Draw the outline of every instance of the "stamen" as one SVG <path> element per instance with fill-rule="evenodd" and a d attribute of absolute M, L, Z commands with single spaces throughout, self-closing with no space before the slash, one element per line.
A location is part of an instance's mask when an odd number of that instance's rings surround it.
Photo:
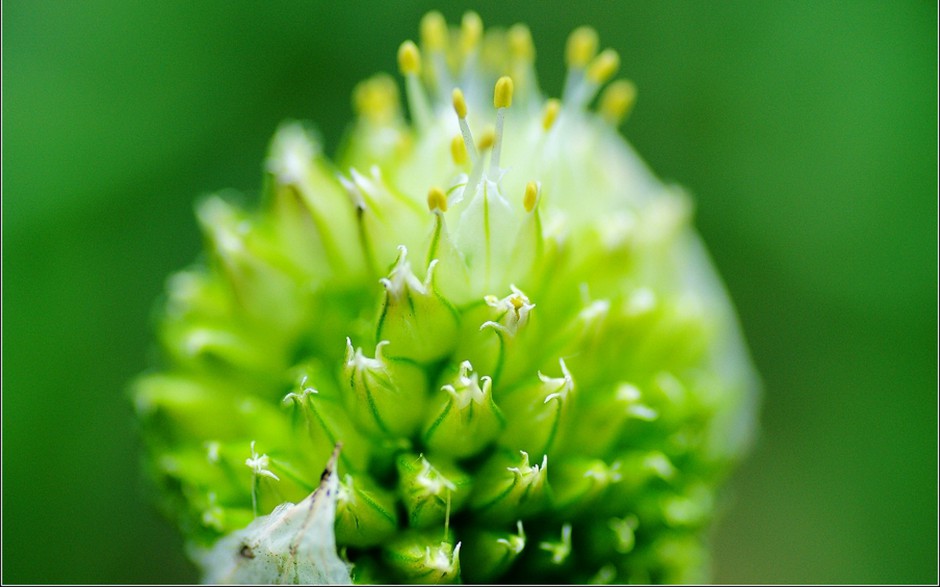
<path fill-rule="evenodd" d="M 515 24 L 507 31 L 506 38 L 510 56 L 508 73 L 512 78 L 516 87 L 518 97 L 523 106 L 531 112 L 536 105 L 530 98 L 537 96 L 537 78 L 534 68 L 534 64 L 536 52 L 529 28 L 523 24 Z"/>
<path fill-rule="evenodd" d="M 570 102 L 577 108 L 582 108 L 594 98 L 601 86 L 613 77 L 619 68 L 620 64 L 619 54 L 614 49 L 606 49 L 591 61 L 584 73 L 583 77 L 566 90 L 570 90 Z M 569 100 L 569 94 L 565 94 L 565 100 Z"/>
<path fill-rule="evenodd" d="M 612 78 L 619 68 L 620 64 L 620 58 L 618 53 L 612 49 L 606 49 L 592 61 L 587 70 L 586 75 L 587 79 L 599 86 L 605 83 Z"/>
<path fill-rule="evenodd" d="M 445 51 L 448 38 L 447 24 L 441 13 L 437 11 L 430 11 L 422 19 L 420 25 L 420 32 L 422 45 L 428 52 L 431 64 L 429 81 L 436 82 L 438 92 L 447 91 L 452 85 L 447 66 Z"/>
<path fill-rule="evenodd" d="M 620 67 L 620 55 L 612 49 L 604 49 L 599 55 L 592 60 L 585 70 L 569 70 L 568 80 L 570 83 L 565 86 L 565 102 L 573 104 L 577 108 L 582 108 L 592 100 L 602 85 L 612 78 Z"/>
<path fill-rule="evenodd" d="M 568 71 L 562 95 L 566 103 L 570 101 L 572 102 L 583 84 L 585 68 L 596 53 L 598 44 L 598 34 L 592 27 L 583 26 L 576 29 L 570 34 L 567 42 L 565 55 Z"/>
<path fill-rule="evenodd" d="M 510 107 L 512 102 L 513 88 L 513 83 L 511 78 L 507 76 L 502 76 L 497 81 L 494 90 L 494 108 L 501 109 Z"/>
<path fill-rule="evenodd" d="M 550 130 L 555 123 L 561 107 L 561 102 L 557 99 L 552 98 L 546 101 L 544 111 L 542 123 L 543 128 L 546 132 Z"/>
<path fill-rule="evenodd" d="M 499 168 L 500 151 L 501 151 L 505 110 L 511 106 L 513 93 L 513 82 L 511 78 L 507 76 L 502 76 L 497 81 L 494 90 L 494 105 L 497 109 L 496 127 L 494 141 L 494 145 L 490 164 L 491 170 L 495 170 Z"/>
<path fill-rule="evenodd" d="M 429 51 L 440 51 L 444 49 L 447 41 L 447 27 L 446 22 L 442 14 L 437 11 L 429 11 L 422 19 L 420 23 L 420 30 L 422 43 Z"/>
<path fill-rule="evenodd" d="M 359 115 L 375 123 L 388 123 L 396 114 L 399 104 L 398 85 L 389 75 L 380 74 L 361 82 L 355 87 L 353 94 L 354 108 Z"/>
<path fill-rule="evenodd" d="M 530 30 L 526 25 L 520 23 L 512 26 L 508 31 L 508 44 L 511 56 L 515 59 L 530 61 L 534 60 L 535 56 L 535 49 Z"/>
<path fill-rule="evenodd" d="M 496 133 L 494 128 L 488 125 L 484 130 L 479 140 L 477 147 L 481 153 L 493 147 L 496 140 Z"/>
<path fill-rule="evenodd" d="M 409 109 L 419 129 L 427 128 L 431 117 L 431 113 L 427 98 L 419 76 L 421 68 L 421 56 L 417 47 L 412 41 L 406 40 L 400 47 L 398 53 L 398 61 L 400 70 L 406 81 L 406 87 Z"/>
<path fill-rule="evenodd" d="M 340 174 L 337 177 L 343 187 L 346 191 L 355 209 L 357 230 L 359 241 L 367 266 L 370 270 L 370 274 L 375 275 L 379 274 L 378 267 L 375 258 L 375 253 L 367 226 L 365 217 L 368 212 L 366 201 L 362 191 L 358 185 L 353 181 Z"/>
<path fill-rule="evenodd" d="M 598 43 L 598 36 L 596 30 L 587 26 L 583 26 L 573 30 L 568 39 L 566 47 L 566 62 L 568 67 L 572 69 L 583 69 L 594 56 L 596 52 Z"/>
<path fill-rule="evenodd" d="M 529 181 L 526 186 L 523 199 L 524 208 L 528 212 L 532 212 L 537 204 L 540 187 L 538 183 L 534 181 Z"/>
<path fill-rule="evenodd" d="M 431 187 L 428 193 L 427 200 L 429 210 L 433 212 L 446 212 L 448 207 L 446 194 L 438 187 Z"/>
<path fill-rule="evenodd" d="M 451 153 L 454 163 L 458 166 L 465 166 L 469 158 L 465 143 L 462 134 L 456 134 L 451 141 Z"/>
<path fill-rule="evenodd" d="M 474 145 L 472 136 L 467 119 L 467 106 L 463 93 L 459 88 L 455 88 L 452 93 L 453 107 L 458 116 L 458 120 L 465 147 L 471 161 L 471 172 L 462 194 L 472 196 L 475 192 L 477 185 L 483 174 L 483 161 L 478 152 L 478 148 Z M 479 150 L 483 151 L 491 145 L 494 139 L 490 137 L 491 132 L 485 131 L 480 141 Z M 458 200 L 463 200 L 463 195 Z"/>
<path fill-rule="evenodd" d="M 474 144 L 472 134 L 466 117 L 468 113 L 467 105 L 462 90 L 455 88 L 452 93 L 452 99 L 454 110 L 458 117 L 458 121 L 466 150 L 470 157 L 471 162 L 475 165 L 478 159 L 478 155 L 477 150 Z"/>
<path fill-rule="evenodd" d="M 462 16 L 460 36 L 460 45 L 463 56 L 467 56 L 477 48 L 483 33 L 483 24 L 479 14 L 473 11 L 468 11 Z"/>
<path fill-rule="evenodd" d="M 540 268 L 544 249 L 544 241 L 540 215 L 538 209 L 541 193 L 541 183 L 536 181 L 529 181 L 525 188 L 523 196 L 523 205 L 527 214 L 519 227 L 508 265 L 506 275 L 516 279 L 522 278 L 526 279 Z M 522 296 L 518 296 L 512 304 L 517 310 L 524 308 L 526 300 Z"/>
<path fill-rule="evenodd" d="M 600 100 L 599 110 L 602 117 L 615 127 L 620 125 L 629 113 L 636 99 L 637 90 L 634 84 L 627 80 L 617 80 L 609 85 L 602 94 Z"/>
<path fill-rule="evenodd" d="M 564 102 L 580 109 L 592 100 L 601 85 L 605 83 L 616 73 L 620 63 L 619 55 L 613 49 L 606 49 L 595 57 L 598 44 L 597 32 L 589 27 L 579 27 L 570 34 L 566 48 L 566 61 L 569 69 L 563 93 Z"/>
<path fill-rule="evenodd" d="M 452 93 L 453 107 L 459 119 L 464 119 L 467 117 L 468 111 L 464 95 L 459 88 L 455 88 Z"/>
<path fill-rule="evenodd" d="M 398 61 L 400 70 L 403 75 L 414 75 L 420 73 L 421 65 L 421 58 L 420 53 L 416 45 L 411 40 L 407 40 L 401 44 L 398 53 Z"/>

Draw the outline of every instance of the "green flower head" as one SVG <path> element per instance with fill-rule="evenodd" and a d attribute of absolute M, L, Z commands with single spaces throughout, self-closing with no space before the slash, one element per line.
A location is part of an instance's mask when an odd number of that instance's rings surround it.
<path fill-rule="evenodd" d="M 134 399 L 148 449 L 148 463 L 166 510 L 178 522 L 207 580 L 263 582 L 668 582 L 701 580 L 707 576 L 707 538 L 722 480 L 750 443 L 757 385 L 730 303 L 690 222 L 691 204 L 682 189 L 659 182 L 617 132 L 636 96 L 632 83 L 614 80 L 620 58 L 586 26 L 573 31 L 566 50 L 568 73 L 561 99 L 546 99 L 536 83 L 533 42 L 525 25 L 486 31 L 472 11 L 453 29 L 434 11 L 422 19 L 420 45 L 406 40 L 398 54 L 410 117 L 404 116 L 397 83 L 385 74 L 364 81 L 353 91 L 357 116 L 336 159 L 330 160 L 302 123 L 286 122 L 276 132 L 266 159 L 261 203 L 250 211 L 217 194 L 201 201 L 196 212 L 205 237 L 205 261 L 170 278 L 159 325 L 163 363 L 134 383 Z"/>

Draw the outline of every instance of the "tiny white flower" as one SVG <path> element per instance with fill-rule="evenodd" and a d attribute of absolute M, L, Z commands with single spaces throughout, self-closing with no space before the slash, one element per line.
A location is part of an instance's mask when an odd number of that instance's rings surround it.
<path fill-rule="evenodd" d="M 279 477 L 268 468 L 270 464 L 270 457 L 266 454 L 258 454 L 255 449 L 255 441 L 251 441 L 251 457 L 247 459 L 245 463 L 252 471 L 254 475 L 268 477 L 273 479 L 279 481 Z"/>

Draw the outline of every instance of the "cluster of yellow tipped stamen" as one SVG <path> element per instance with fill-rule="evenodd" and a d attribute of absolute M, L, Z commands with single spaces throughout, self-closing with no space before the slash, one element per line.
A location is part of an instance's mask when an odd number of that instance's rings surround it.
<path fill-rule="evenodd" d="M 616 74 L 620 66 L 620 58 L 617 52 L 609 48 L 599 52 L 598 34 L 593 28 L 584 26 L 574 30 L 567 41 L 565 60 L 569 71 L 562 98 L 543 101 L 536 86 L 533 66 L 536 53 L 529 27 L 517 23 L 504 31 L 498 30 L 485 34 L 480 16 L 473 11 L 465 13 L 457 30 L 452 32 L 440 12 L 432 11 L 423 18 L 420 25 L 421 50 L 411 39 L 401 44 L 398 54 L 399 69 L 406 80 L 406 88 L 411 116 L 418 128 L 425 128 L 433 114 L 440 109 L 440 102 L 450 98 L 458 117 L 471 163 L 476 161 L 474 150 L 481 148 L 468 140 L 464 122 L 467 116 L 467 99 L 453 92 L 469 81 L 474 85 L 484 71 L 504 73 L 497 82 L 494 94 L 494 106 L 498 109 L 511 107 L 514 84 L 522 93 L 521 98 L 528 104 L 542 105 L 542 126 L 548 132 L 565 108 L 583 109 Z M 626 117 L 635 98 L 635 91 L 629 82 L 620 81 L 600 100 L 599 111 L 604 120 L 616 125 Z M 496 164 L 499 156 L 500 122 L 498 119 L 493 144 Z M 498 50 L 480 50 L 495 43 Z M 474 97 L 474 104 L 479 96 L 478 91 L 471 91 Z"/>
<path fill-rule="evenodd" d="M 451 109 L 456 115 L 459 134 L 452 135 L 448 144 L 453 165 L 468 172 L 462 190 L 451 190 L 454 199 L 451 204 L 473 196 L 483 180 L 499 182 L 502 172 L 500 163 L 507 112 L 517 97 L 523 111 L 540 117 L 541 127 L 546 134 L 558 125 L 558 121 L 584 110 L 604 88 L 597 106 L 598 118 L 616 128 L 629 114 L 636 97 L 635 85 L 625 79 L 609 83 L 620 67 L 620 56 L 611 48 L 600 50 L 598 34 L 593 28 L 585 26 L 575 29 L 568 38 L 565 53 L 568 74 L 561 98 L 542 98 L 536 83 L 534 63 L 536 53 L 530 29 L 523 23 L 485 33 L 482 20 L 476 12 L 465 12 L 457 29 L 450 29 L 441 13 L 432 10 L 420 22 L 420 46 L 409 39 L 400 45 L 397 56 L 399 69 L 404 78 L 410 114 L 418 130 L 426 129 L 437 121 L 442 109 Z M 361 87 L 357 101 L 357 109 L 371 120 L 386 120 L 396 111 L 388 105 L 398 96 L 386 88 L 387 80 Z M 478 108 L 481 104 L 480 80 L 494 73 L 500 73 L 492 87 L 492 104 L 496 111 L 495 124 L 478 123 L 476 138 L 468 119 L 471 104 Z M 429 193 L 428 206 L 434 213 L 447 211 L 447 194 L 436 188 Z M 539 193 L 538 185 L 531 181 L 524 193 L 524 208 L 530 212 L 535 208 Z"/>

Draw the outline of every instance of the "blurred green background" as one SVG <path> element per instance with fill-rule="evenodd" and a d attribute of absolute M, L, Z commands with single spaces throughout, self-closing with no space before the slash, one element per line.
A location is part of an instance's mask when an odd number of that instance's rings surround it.
<path fill-rule="evenodd" d="M 178 582 L 195 580 L 175 531 L 151 509 L 125 384 L 152 357 L 152 310 L 168 273 L 191 262 L 201 247 L 191 206 L 198 195 L 228 187 L 256 194 L 266 142 L 282 118 L 315 120 L 332 150 L 351 115 L 349 95 L 356 81 L 379 70 L 394 71 L 398 42 L 415 35 L 422 13 L 436 6 L 454 23 L 466 7 L 476 8 L 488 25 L 528 21 L 535 36 L 543 87 L 556 95 L 561 88 L 563 41 L 574 26 L 591 23 L 623 57 L 622 71 L 640 87 L 639 102 L 624 132 L 660 176 L 687 185 L 698 203 L 697 223 L 734 298 L 765 386 L 761 443 L 734 480 L 734 500 L 715 536 L 715 580 L 722 582 L 935 582 L 937 578 L 937 7 L 933 1 L 864 2 L 512 2 L 488 0 L 457 5 L 428 2 L 175 2 L 9 1 L 3 4 L 3 580 L 7 582 Z"/>

